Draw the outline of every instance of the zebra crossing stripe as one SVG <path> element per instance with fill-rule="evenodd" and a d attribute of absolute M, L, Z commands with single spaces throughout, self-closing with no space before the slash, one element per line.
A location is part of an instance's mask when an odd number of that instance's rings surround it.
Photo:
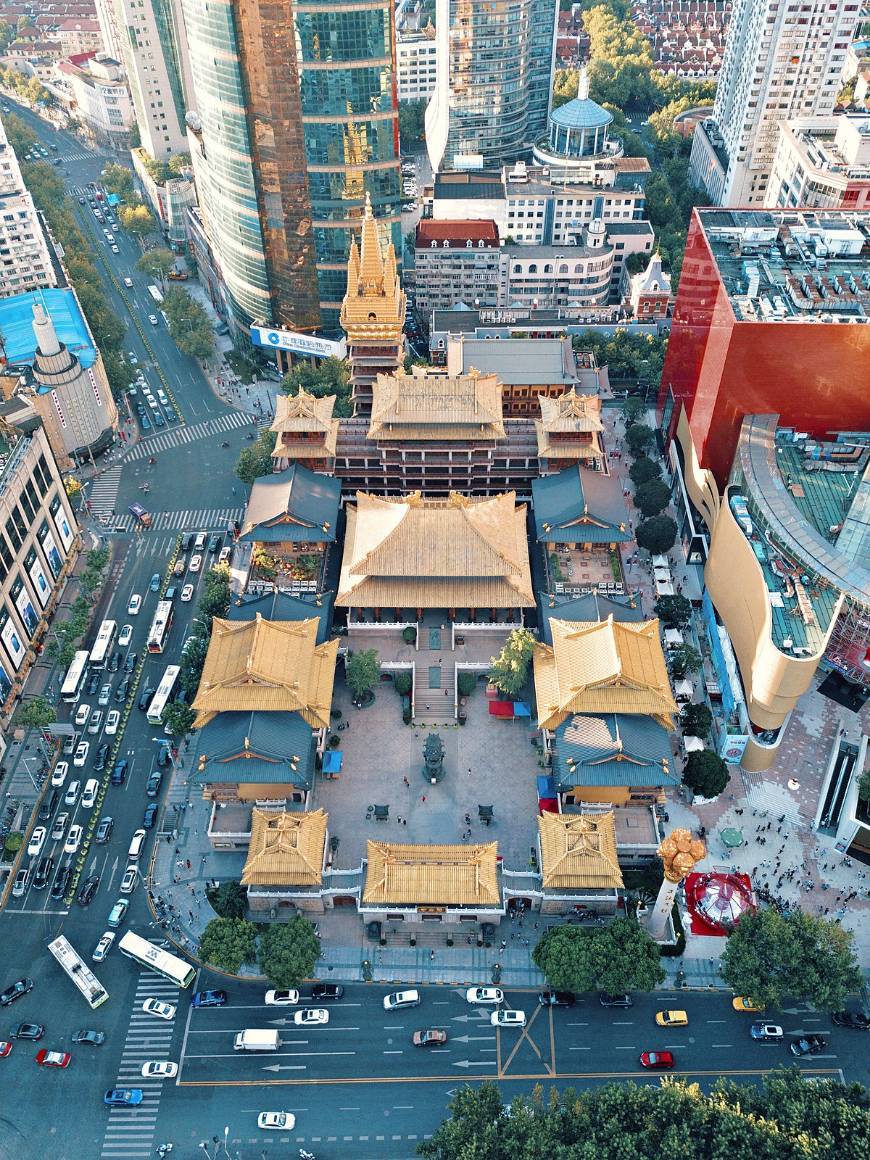
<path fill-rule="evenodd" d="M 217 419 L 208 420 L 151 436 L 144 437 L 124 458 L 128 461 L 135 461 L 158 451 L 168 450 L 173 447 L 211 437 L 220 433 L 247 425 L 252 419 L 243 412 L 232 412 Z"/>

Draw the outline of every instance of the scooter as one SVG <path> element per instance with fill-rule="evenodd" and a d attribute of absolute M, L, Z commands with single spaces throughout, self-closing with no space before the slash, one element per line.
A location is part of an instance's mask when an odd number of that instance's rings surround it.
<path fill-rule="evenodd" d="M 221 448 L 225 449 L 230 447 L 230 443 L 227 441 L 222 441 L 220 445 Z"/>
<path fill-rule="evenodd" d="M 173 1150 L 173 1144 L 168 1142 L 158 1147 L 157 1152 L 157 1157 L 164 1157 Z"/>

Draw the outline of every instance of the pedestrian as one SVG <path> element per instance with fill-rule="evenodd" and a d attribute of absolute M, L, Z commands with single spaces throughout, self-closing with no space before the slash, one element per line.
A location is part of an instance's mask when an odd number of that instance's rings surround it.
<path fill-rule="evenodd" d="M 430 950 L 429 958 L 430 956 L 430 961 L 433 961 L 435 957 L 435 953 L 434 949 Z"/>
<path fill-rule="evenodd" d="M 421 803 L 425 803 L 426 801 L 426 795 L 421 795 Z"/>
<path fill-rule="evenodd" d="M 192 864 L 190 859 L 188 858 L 186 861 L 186 867 L 189 872 L 192 868 Z"/>
<path fill-rule="evenodd" d="M 410 782 L 406 775 L 403 778 L 403 782 L 406 787 L 410 787 Z"/>
<path fill-rule="evenodd" d="M 405 818 L 402 819 L 402 824 L 403 826 L 407 826 L 407 819 Z"/>

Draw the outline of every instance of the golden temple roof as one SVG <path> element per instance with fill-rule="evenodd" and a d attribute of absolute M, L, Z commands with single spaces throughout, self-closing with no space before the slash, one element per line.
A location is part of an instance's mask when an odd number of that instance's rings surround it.
<path fill-rule="evenodd" d="M 603 713 L 643 714 L 653 717 L 669 729 L 673 728 L 673 715 L 677 710 L 660 641 L 658 620 L 639 622 L 616 622 L 612 616 L 602 622 L 571 622 L 550 618 L 553 646 L 537 645 L 534 654 L 534 676 L 540 728 L 555 729 L 568 715 Z"/>
<path fill-rule="evenodd" d="M 359 341 L 361 337 L 376 342 L 378 338 L 394 341 L 400 338 L 405 319 L 406 301 L 398 278 L 396 257 L 392 242 L 388 245 L 385 256 L 381 249 L 377 224 L 373 216 L 370 199 L 367 193 L 359 248 L 354 238 L 349 249 L 347 288 L 340 314 L 340 324 L 352 341 Z"/>
<path fill-rule="evenodd" d="M 258 612 L 254 620 L 237 622 L 214 617 L 209 646 L 198 691 L 191 706 L 197 711 L 195 727 L 201 728 L 220 712 L 298 712 L 313 729 L 328 727 L 338 639 L 316 645 L 319 618 L 297 621 L 266 621 Z"/>
<path fill-rule="evenodd" d="M 618 859 L 614 816 L 612 812 L 592 815 L 544 812 L 538 818 L 541 858 L 542 885 L 546 889 L 571 891 L 581 889 L 616 890 L 624 885 Z"/>
<path fill-rule="evenodd" d="M 323 809 L 300 813 L 253 808 L 252 814 L 252 832 L 241 880 L 243 886 L 315 886 L 321 883 L 325 849 L 328 816 Z"/>
<path fill-rule="evenodd" d="M 449 376 L 414 367 L 411 375 L 378 375 L 372 386 L 373 398 L 368 439 L 453 440 L 484 439 L 505 439 L 505 433 L 502 415 L 502 386 L 496 374 L 481 374 L 475 371 L 459 376 Z"/>
<path fill-rule="evenodd" d="M 275 416 L 270 429 L 277 433 L 276 446 L 271 456 L 277 459 L 305 457 L 324 452 L 334 457 L 340 421 L 332 416 L 337 396 L 331 395 L 318 398 L 301 388 L 295 396 L 280 394 L 276 397 Z M 303 440 L 296 441 L 291 437 L 308 433 L 322 434 L 323 443 L 309 443 Z"/>
<path fill-rule="evenodd" d="M 423 499 L 418 492 L 394 501 L 358 491 L 355 505 L 348 505 L 345 544 L 336 606 L 375 608 L 513 608 L 534 606 L 525 524 L 526 506 L 517 504 L 514 492 L 483 499 L 470 499 L 453 492 L 447 499 Z"/>
<path fill-rule="evenodd" d="M 475 845 L 405 845 L 368 840 L 367 845 L 367 870 L 362 902 L 370 904 L 453 905 L 501 907 L 501 896 L 498 875 L 497 842 Z"/>
<path fill-rule="evenodd" d="M 578 393 L 574 388 L 560 396 L 552 398 L 542 394 L 538 396 L 541 413 L 541 418 L 535 421 L 539 457 L 544 458 L 573 459 L 581 460 L 601 457 L 602 453 L 598 435 L 604 428 L 600 417 L 601 401 L 597 396 Z M 579 434 L 590 435 L 588 440 L 571 440 L 564 437 Z"/>

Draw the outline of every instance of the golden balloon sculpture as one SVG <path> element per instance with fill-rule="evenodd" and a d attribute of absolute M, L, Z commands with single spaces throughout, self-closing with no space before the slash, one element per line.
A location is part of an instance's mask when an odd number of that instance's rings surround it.
<path fill-rule="evenodd" d="M 663 863 L 664 876 L 655 905 L 650 910 L 647 919 L 647 926 L 651 935 L 660 942 L 668 939 L 669 923 L 678 885 L 708 853 L 704 842 L 694 837 L 688 829 L 679 828 L 674 830 L 663 839 L 658 849 L 658 853 Z"/>

